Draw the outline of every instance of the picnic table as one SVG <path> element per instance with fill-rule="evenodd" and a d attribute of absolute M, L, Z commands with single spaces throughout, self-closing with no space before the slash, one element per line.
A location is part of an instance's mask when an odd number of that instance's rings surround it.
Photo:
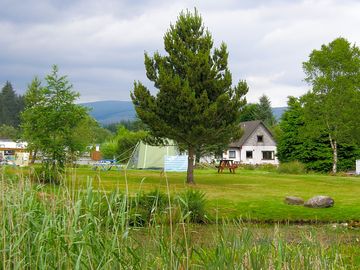
<path fill-rule="evenodd" d="M 236 168 L 238 168 L 238 163 L 232 160 L 226 159 L 221 159 L 219 165 L 215 167 L 219 168 L 218 169 L 218 173 L 222 173 L 224 169 L 228 168 L 230 172 L 231 173 L 235 173 Z"/>

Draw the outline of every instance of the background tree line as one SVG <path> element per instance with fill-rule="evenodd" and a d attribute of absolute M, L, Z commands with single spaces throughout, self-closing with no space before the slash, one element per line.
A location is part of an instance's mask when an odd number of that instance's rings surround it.
<path fill-rule="evenodd" d="M 278 157 L 281 162 L 287 162 L 297 160 L 303 162 L 308 169 L 320 171 L 331 171 L 335 173 L 339 170 L 355 169 L 355 159 L 360 159 L 360 49 L 343 38 L 338 38 L 326 45 L 322 45 L 321 49 L 312 51 L 307 62 L 303 62 L 303 69 L 306 75 L 305 80 L 310 84 L 310 91 L 299 98 L 289 97 L 288 109 L 283 115 L 280 122 L 280 132 L 278 138 Z"/>
<path fill-rule="evenodd" d="M 19 132 L 18 128 L 21 122 L 20 115 L 21 112 L 24 108 L 24 96 L 16 94 L 11 83 L 7 81 L 2 88 L 0 94 L 0 138 L 8 138 L 15 139 L 19 137 Z"/>

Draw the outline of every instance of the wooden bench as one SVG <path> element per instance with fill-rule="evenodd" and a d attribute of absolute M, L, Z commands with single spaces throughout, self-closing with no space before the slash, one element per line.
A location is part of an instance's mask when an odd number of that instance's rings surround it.
<path fill-rule="evenodd" d="M 228 168 L 230 172 L 231 173 L 235 173 L 235 171 L 238 167 L 238 164 L 234 162 L 232 161 L 234 160 L 220 160 L 220 162 L 218 166 L 215 167 L 218 168 L 218 173 L 222 173 L 224 169 Z"/>

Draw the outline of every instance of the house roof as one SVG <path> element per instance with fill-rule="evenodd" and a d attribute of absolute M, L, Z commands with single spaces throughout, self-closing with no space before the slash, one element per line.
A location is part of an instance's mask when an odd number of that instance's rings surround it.
<path fill-rule="evenodd" d="M 238 140 L 231 143 L 230 142 L 230 147 L 241 147 L 251 135 L 258 127 L 260 125 L 262 125 L 269 133 L 272 137 L 272 134 L 270 130 L 263 124 L 261 120 L 253 120 L 255 121 L 251 121 L 241 122 L 240 125 L 244 132 L 241 138 Z"/>
<path fill-rule="evenodd" d="M 27 142 L 17 142 L 7 139 L 0 139 L 0 149 L 25 149 L 27 146 Z"/>

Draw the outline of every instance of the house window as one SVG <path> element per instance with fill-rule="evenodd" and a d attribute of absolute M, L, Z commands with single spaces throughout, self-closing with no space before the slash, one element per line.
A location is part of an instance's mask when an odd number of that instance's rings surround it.
<path fill-rule="evenodd" d="M 246 151 L 246 159 L 252 159 L 253 157 L 253 151 Z"/>
<path fill-rule="evenodd" d="M 236 151 L 234 150 L 229 150 L 229 158 L 236 158 Z"/>
<path fill-rule="evenodd" d="M 4 153 L 4 155 L 15 155 L 15 150 L 5 150 Z"/>
<path fill-rule="evenodd" d="M 261 159 L 266 160 L 274 160 L 274 151 L 262 151 L 263 158 Z"/>
<path fill-rule="evenodd" d="M 257 142 L 263 142 L 263 135 L 257 135 Z"/>

